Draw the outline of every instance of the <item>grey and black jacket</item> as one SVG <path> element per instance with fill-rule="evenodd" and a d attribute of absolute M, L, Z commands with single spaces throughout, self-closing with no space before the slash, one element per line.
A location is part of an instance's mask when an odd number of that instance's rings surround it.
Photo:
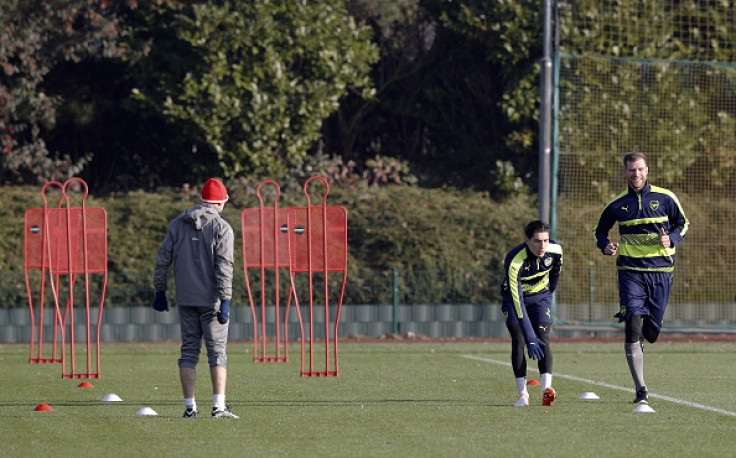
<path fill-rule="evenodd" d="M 176 287 L 176 303 L 180 306 L 217 306 L 221 300 L 231 300 L 232 290 L 234 255 L 234 235 L 232 227 L 220 214 L 215 207 L 204 203 L 200 203 L 186 210 L 171 222 L 166 235 L 157 253 L 154 275 L 154 287 L 156 291 L 165 291 L 168 286 L 168 277 L 169 267 L 173 264 L 174 275 Z"/>

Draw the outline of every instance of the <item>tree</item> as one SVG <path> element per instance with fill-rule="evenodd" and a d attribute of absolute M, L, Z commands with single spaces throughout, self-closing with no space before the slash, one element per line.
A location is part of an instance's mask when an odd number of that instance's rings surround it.
<path fill-rule="evenodd" d="M 515 0 L 495 2 L 491 8 L 486 0 L 463 0 L 459 2 L 449 2 L 441 0 L 425 0 L 426 6 L 437 14 L 443 27 L 463 37 L 465 45 L 472 48 L 474 55 L 467 66 L 474 71 L 466 76 L 458 72 L 451 74 L 446 84 L 456 83 L 470 99 L 484 101 L 486 106 L 461 121 L 472 125 L 475 117 L 486 125 L 474 132 L 454 132 L 462 136 L 479 139 L 476 144 L 470 143 L 471 151 L 468 164 L 472 164 L 478 155 L 485 159 L 487 186 L 497 194 L 510 194 L 527 190 L 519 185 L 519 178 L 523 177 L 528 184 L 536 185 L 538 146 L 537 140 L 540 93 L 539 89 L 540 61 L 542 54 L 542 4 L 535 0 Z M 483 111 L 493 113 L 487 118 L 481 117 Z M 484 129 L 492 135 L 482 135 Z M 484 175 L 475 175 L 480 180 Z"/>
<path fill-rule="evenodd" d="M 375 0 L 351 0 L 351 11 L 360 21 L 372 26 L 381 49 L 381 61 L 374 67 L 373 76 L 376 88 L 376 101 L 364 101 L 351 96 L 324 129 L 327 148 L 339 152 L 359 164 L 377 155 L 397 158 L 410 164 L 411 171 L 422 177 L 424 185 L 451 185 L 491 190 L 496 197 L 520 191 L 520 176 L 527 170 L 536 170 L 536 147 L 538 88 L 538 60 L 541 55 L 541 25 L 538 21 L 541 8 L 530 0 L 490 3 L 482 0 L 403 0 L 399 2 L 382 2 Z"/>
<path fill-rule="evenodd" d="M 64 178 L 78 173 L 91 158 L 91 152 L 73 158 L 67 153 L 49 152 L 43 135 L 54 127 L 61 98 L 44 90 L 45 79 L 54 66 L 61 62 L 77 62 L 89 56 L 113 57 L 123 52 L 117 43 L 119 29 L 114 12 L 107 1 L 89 0 L 55 1 L 31 0 L 7 0 L 0 3 L 0 17 L 4 18 L 0 32 L 0 142 L 2 149 L 0 182 L 11 181 L 32 182 Z"/>
<path fill-rule="evenodd" d="M 189 68 L 177 85 L 161 88 L 162 94 L 140 92 L 140 97 L 153 103 L 160 99 L 160 109 L 173 119 L 190 122 L 198 129 L 207 146 L 216 153 L 223 177 L 233 177 L 243 173 L 279 176 L 289 167 L 303 162 L 313 142 L 319 138 L 322 121 L 338 108 L 341 99 L 349 89 L 360 90 L 363 96 L 370 96 L 371 86 L 367 72 L 378 57 L 377 48 L 370 41 L 370 30 L 360 26 L 347 14 L 341 1 L 295 2 L 291 0 L 263 1 L 196 2 L 177 15 L 175 27 L 177 38 L 187 45 Z"/>
<path fill-rule="evenodd" d="M 681 186 L 692 192 L 709 188 L 726 188 L 736 177 L 734 154 L 736 147 L 736 73 L 730 63 L 736 59 L 736 36 L 733 32 L 732 7 L 728 2 L 662 2 L 651 0 L 636 2 L 604 2 L 585 0 L 574 7 L 561 10 L 561 50 L 567 53 L 560 64 L 560 145 L 568 152 L 574 152 L 577 160 L 568 165 L 568 173 L 579 172 L 576 179 L 590 182 L 597 191 L 594 200 L 606 202 L 613 194 L 611 183 L 619 182 L 619 173 L 610 174 L 610 151 L 640 151 L 650 155 L 650 162 L 658 171 L 658 182 L 665 186 Z"/>

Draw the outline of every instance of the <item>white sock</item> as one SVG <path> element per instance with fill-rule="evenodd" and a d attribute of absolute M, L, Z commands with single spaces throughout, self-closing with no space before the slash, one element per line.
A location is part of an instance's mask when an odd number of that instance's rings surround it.
<path fill-rule="evenodd" d="M 552 386 L 552 379 L 553 377 L 551 373 L 543 373 L 541 374 L 540 375 L 540 379 L 542 391 L 547 388 Z"/>
<path fill-rule="evenodd" d="M 543 373 L 541 375 L 540 373 L 541 388 L 541 392 L 543 396 L 545 389 L 551 387 L 552 385 L 552 374 L 550 373 Z"/>
<path fill-rule="evenodd" d="M 526 377 L 519 377 L 515 379 L 515 380 L 518 392 L 520 395 L 524 393 L 528 394 L 527 387 L 527 381 Z"/>
<path fill-rule="evenodd" d="M 194 397 L 190 398 L 185 398 L 184 400 L 184 404 L 187 409 L 195 410 L 196 412 L 197 408 L 197 405 Z"/>
<path fill-rule="evenodd" d="M 213 405 L 216 409 L 217 410 L 224 410 L 225 408 L 225 394 L 214 394 L 213 397 Z"/>

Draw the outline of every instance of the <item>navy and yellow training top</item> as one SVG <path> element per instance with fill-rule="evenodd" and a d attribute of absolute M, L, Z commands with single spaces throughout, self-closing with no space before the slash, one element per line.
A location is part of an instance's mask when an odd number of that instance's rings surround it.
<path fill-rule="evenodd" d="M 602 252 L 610 242 L 608 235 L 614 224 L 618 221 L 620 238 L 617 261 L 617 269 L 647 272 L 672 272 L 674 268 L 675 247 L 681 242 L 688 230 L 689 222 L 684 213 L 681 205 L 675 194 L 668 190 L 647 184 L 638 191 L 629 186 L 627 190 L 618 195 L 604 208 L 594 231 L 597 246 Z M 663 247 L 659 241 L 662 228 L 670 236 L 671 247 Z"/>
<path fill-rule="evenodd" d="M 529 249 L 526 243 L 521 244 L 511 250 L 506 256 L 504 262 L 505 275 L 501 290 L 502 298 L 513 303 L 515 313 L 518 319 L 524 319 L 526 312 L 524 304 L 524 297 L 539 294 L 551 294 L 556 289 L 563 261 L 563 254 L 562 247 L 551 239 L 544 254 L 540 257 L 535 256 Z"/>

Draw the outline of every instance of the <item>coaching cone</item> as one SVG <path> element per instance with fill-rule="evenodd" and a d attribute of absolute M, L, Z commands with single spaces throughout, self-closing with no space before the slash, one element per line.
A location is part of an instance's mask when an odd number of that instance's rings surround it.
<path fill-rule="evenodd" d="M 648 405 L 638 405 L 633 411 L 633 413 L 653 413 L 656 411 Z"/>
<path fill-rule="evenodd" d="M 38 411 L 53 412 L 54 410 L 52 407 L 45 403 L 40 403 L 42 404 L 38 404 L 34 409 L 34 411 Z"/>

